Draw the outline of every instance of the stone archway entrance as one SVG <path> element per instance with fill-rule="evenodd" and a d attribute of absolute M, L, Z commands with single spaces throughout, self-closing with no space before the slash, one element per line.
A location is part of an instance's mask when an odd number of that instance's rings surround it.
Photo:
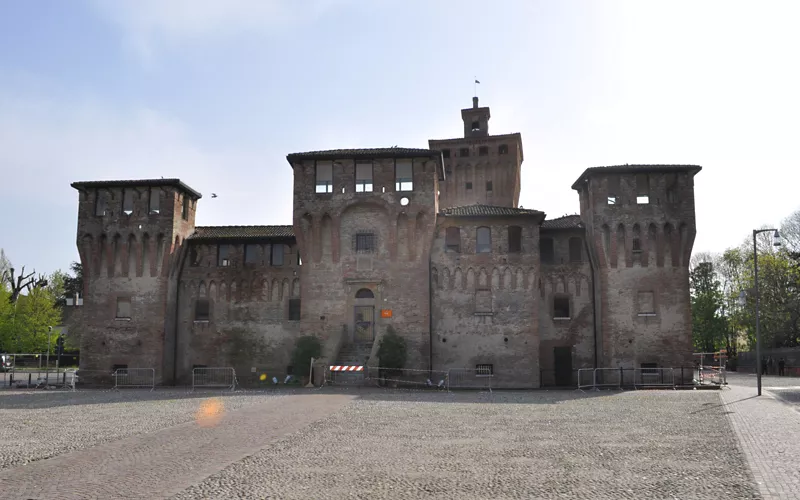
<path fill-rule="evenodd" d="M 373 292 L 366 288 L 361 288 L 356 293 L 354 301 L 354 322 L 353 341 L 356 343 L 371 343 L 374 341 L 375 329 L 375 298 Z"/>

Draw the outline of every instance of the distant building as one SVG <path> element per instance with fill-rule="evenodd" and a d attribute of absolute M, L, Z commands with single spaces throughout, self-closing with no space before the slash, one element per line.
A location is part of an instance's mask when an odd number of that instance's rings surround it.
<path fill-rule="evenodd" d="M 546 220 L 544 212 L 518 207 L 523 156 L 521 134 L 489 135 L 490 111 L 474 98 L 472 107 L 462 110 L 464 138 L 429 141 L 429 148 L 347 149 L 288 154 L 287 159 L 294 172 L 293 225 L 197 227 L 194 223 L 200 194 L 177 179 L 73 182 L 80 195 L 77 242 L 84 270 L 85 291 L 81 317 L 81 368 L 108 371 L 115 367 L 154 367 L 161 383 L 187 383 L 194 366 L 234 366 L 239 374 L 263 367 L 287 367 L 296 337 L 311 334 L 323 340 L 326 360 L 336 364 L 344 351 L 375 364 L 378 342 L 390 324 L 409 342 L 409 367 L 438 370 L 465 368 L 493 371 L 496 386 L 521 387 L 575 383 L 574 369 L 588 367 L 671 367 L 691 364 L 691 324 L 688 265 L 696 230 L 693 179 L 701 167 L 688 165 L 628 165 L 588 168 L 571 187 L 579 194 L 580 214 Z"/>

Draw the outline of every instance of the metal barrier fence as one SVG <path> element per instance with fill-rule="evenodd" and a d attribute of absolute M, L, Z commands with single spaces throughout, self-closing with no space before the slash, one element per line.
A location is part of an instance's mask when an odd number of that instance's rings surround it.
<path fill-rule="evenodd" d="M 363 385 L 366 379 L 365 373 L 365 367 L 362 365 L 330 365 L 325 368 L 324 385 Z"/>
<path fill-rule="evenodd" d="M 675 388 L 674 368 L 635 368 L 633 372 L 634 376 L 634 388 L 660 387 L 669 388 Z"/>
<path fill-rule="evenodd" d="M 155 368 L 126 368 L 115 370 L 113 374 L 114 382 L 114 389 L 125 388 L 148 388 L 152 391 L 155 386 Z"/>
<path fill-rule="evenodd" d="M 0 373 L 0 378 L 5 386 L 19 388 L 35 388 L 39 389 L 54 388 L 70 389 L 74 391 L 78 377 L 74 369 L 54 369 L 50 369 L 16 370 Z"/>
<path fill-rule="evenodd" d="M 367 367 L 366 372 L 365 379 L 375 383 L 380 386 L 387 385 L 394 387 L 436 387 L 442 389 L 447 387 L 448 375 L 446 371 L 433 371 L 425 369 L 392 369 L 380 367 Z"/>
<path fill-rule="evenodd" d="M 491 393 L 492 385 L 493 373 L 478 369 L 472 368 L 464 368 L 460 369 L 452 369 L 448 370 L 446 383 L 448 391 L 452 389 L 488 389 Z"/>
<path fill-rule="evenodd" d="M 594 388 L 598 389 L 603 388 L 612 388 L 621 389 L 623 385 L 623 371 L 618 368 L 594 368 Z"/>
<path fill-rule="evenodd" d="M 237 383 L 235 371 L 233 367 L 205 367 L 203 368 L 194 368 L 192 371 L 192 390 L 199 388 L 227 388 L 234 391 Z"/>
<path fill-rule="evenodd" d="M 578 389 L 581 390 L 595 387 L 595 374 L 594 376 L 595 368 L 584 368 L 578 370 Z"/>

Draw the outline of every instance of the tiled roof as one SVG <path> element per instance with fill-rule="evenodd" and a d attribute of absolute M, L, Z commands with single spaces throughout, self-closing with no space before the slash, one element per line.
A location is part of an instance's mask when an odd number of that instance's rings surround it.
<path fill-rule="evenodd" d="M 275 238 L 294 238 L 293 226 L 289 225 L 263 225 L 261 226 L 199 226 L 195 228 L 195 232 L 189 237 L 194 240 L 227 239 L 252 239 Z"/>
<path fill-rule="evenodd" d="M 196 191 L 176 178 L 163 179 L 120 180 L 88 181 L 73 182 L 70 186 L 76 189 L 93 188 L 132 187 L 146 186 L 150 187 L 171 186 L 175 186 L 188 193 L 197 199 L 202 197 L 201 193 Z"/>
<path fill-rule="evenodd" d="M 326 150 L 294 153 L 287 155 L 287 161 L 292 162 L 302 160 L 328 160 L 358 158 L 368 159 L 391 158 L 436 157 L 442 154 L 438 151 L 427 149 L 392 147 L 388 148 L 367 148 Z"/>
<path fill-rule="evenodd" d="M 544 216 L 544 213 L 539 211 L 521 208 L 493 206 L 478 204 L 473 205 L 444 208 L 439 212 L 445 216 L 505 216 L 528 215 L 540 215 Z"/>
<path fill-rule="evenodd" d="M 564 229 L 585 228 L 579 215 L 575 214 L 573 215 L 568 215 L 553 219 L 543 221 L 541 225 L 541 229 Z"/>
<path fill-rule="evenodd" d="M 681 172 L 688 171 L 693 175 L 699 172 L 703 168 L 697 165 L 658 164 L 627 164 L 625 165 L 590 167 L 585 170 L 572 186 L 573 189 L 578 189 L 582 183 L 594 174 L 634 173 L 667 172 Z"/>

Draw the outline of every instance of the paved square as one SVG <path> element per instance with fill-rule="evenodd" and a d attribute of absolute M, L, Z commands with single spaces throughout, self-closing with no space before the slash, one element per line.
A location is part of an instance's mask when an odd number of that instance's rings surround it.
<path fill-rule="evenodd" d="M 0 391 L 0 440 L 0 481 L 4 498 L 177 498 L 283 498 L 290 499 L 363 498 L 665 498 L 761 498 L 717 391 L 647 391 L 583 393 L 572 391 L 465 393 L 384 391 L 373 389 L 338 391 L 328 389 L 277 393 L 264 392 L 193 395 L 181 391 L 44 393 L 26 394 Z M 210 398 L 225 411 L 212 411 L 208 422 L 195 420 Z"/>

